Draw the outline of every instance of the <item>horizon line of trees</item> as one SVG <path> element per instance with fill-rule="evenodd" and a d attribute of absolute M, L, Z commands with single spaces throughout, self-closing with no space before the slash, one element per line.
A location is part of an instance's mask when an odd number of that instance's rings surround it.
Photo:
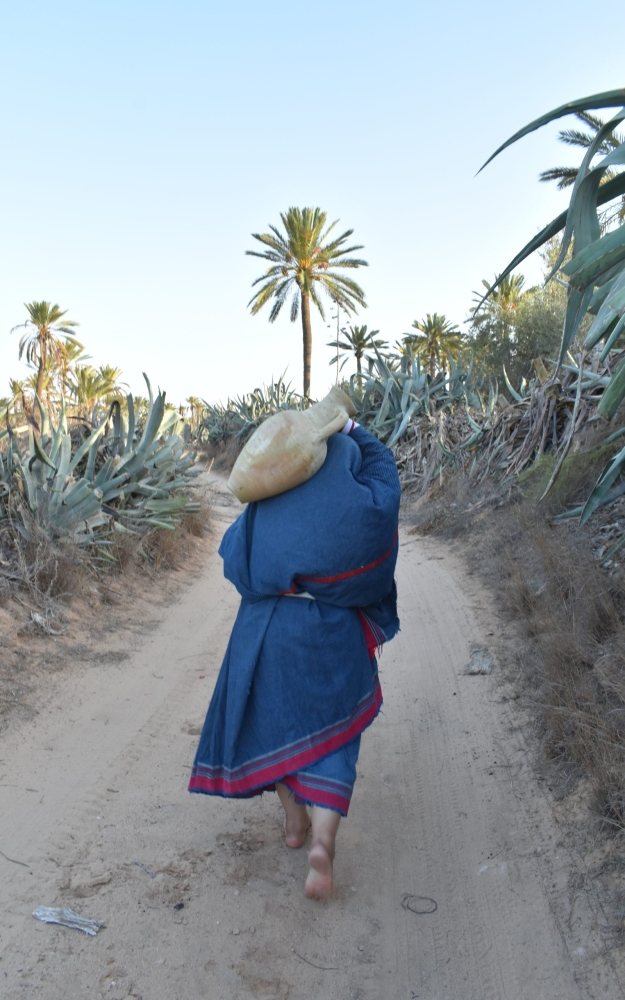
<path fill-rule="evenodd" d="M 67 311 L 47 301 L 24 303 L 28 316 L 25 322 L 12 328 L 11 332 L 23 329 L 18 348 L 18 357 L 25 360 L 33 374 L 21 379 L 8 378 L 9 395 L 0 398 L 0 410 L 4 410 L 20 422 L 24 420 L 36 430 L 39 424 L 36 400 L 46 407 L 50 415 L 56 415 L 64 399 L 68 408 L 68 416 L 89 423 L 97 419 L 117 400 L 125 407 L 128 385 L 122 379 L 122 368 L 102 363 L 97 368 L 89 363 L 92 359 L 76 336 L 77 322 L 65 319 Z M 199 424 L 204 403 L 197 396 L 190 396 L 183 405 L 166 404 L 166 409 L 175 409 L 194 427 Z M 149 411 L 149 399 L 141 394 L 132 394 L 136 419 L 141 422 Z"/>
<path fill-rule="evenodd" d="M 495 379 L 501 391 L 507 392 L 506 376 L 517 386 L 534 375 L 534 362 L 542 363 L 557 357 L 566 307 L 567 289 L 557 282 L 526 288 L 524 275 L 515 272 L 503 280 L 487 300 L 483 301 L 483 292 L 474 292 L 473 307 L 464 322 L 465 331 L 444 315 L 435 312 L 413 321 L 411 330 L 405 333 L 391 345 L 381 337 L 379 330 L 368 330 L 367 326 L 351 325 L 341 328 L 339 339 L 330 341 L 326 345 L 339 350 L 328 364 L 337 364 L 340 373 L 349 361 L 355 362 L 357 376 L 362 375 L 364 361 L 373 361 L 377 350 L 391 369 L 400 367 L 403 357 L 413 354 L 433 379 L 440 373 L 449 372 L 451 362 L 467 366 L 472 358 L 486 379 Z M 554 238 L 542 252 L 545 278 L 558 254 L 559 243 Z M 490 281 L 482 280 L 484 291 L 490 287 Z"/>

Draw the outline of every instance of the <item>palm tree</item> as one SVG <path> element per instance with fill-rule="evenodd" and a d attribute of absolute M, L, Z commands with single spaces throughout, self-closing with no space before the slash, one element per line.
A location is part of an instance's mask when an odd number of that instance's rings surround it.
<path fill-rule="evenodd" d="M 351 354 L 355 357 L 358 375 L 362 375 L 361 361 L 367 350 L 381 350 L 388 347 L 388 343 L 381 339 L 375 339 L 380 330 L 368 331 L 367 325 L 361 326 L 351 326 L 347 329 L 342 328 L 341 333 L 345 340 L 331 341 L 326 346 L 338 347 L 338 354 L 328 363 L 331 365 L 336 364 L 339 359 L 343 358 L 339 371 L 342 369 Z"/>
<path fill-rule="evenodd" d="M 204 406 L 203 402 L 200 398 L 193 396 L 189 396 L 186 401 L 191 411 L 191 426 L 196 427 L 199 425 L 201 413 Z"/>
<path fill-rule="evenodd" d="M 558 139 L 565 144 L 588 149 L 596 137 L 601 128 L 606 124 L 602 118 L 587 111 L 577 111 L 574 116 L 580 121 L 589 127 L 589 132 L 574 128 L 559 130 Z M 574 184 L 577 178 L 579 170 L 574 167 L 554 167 L 540 173 L 539 180 L 543 182 L 557 181 L 558 189 L 564 189 Z M 606 155 L 625 141 L 625 137 L 613 132 L 604 138 L 596 153 Z M 618 210 L 608 209 L 603 213 L 603 226 L 607 225 L 617 217 L 622 221 L 625 217 L 625 196 L 622 196 Z M 609 168 L 605 170 L 600 184 L 606 183 L 616 175 L 615 171 Z"/>
<path fill-rule="evenodd" d="M 602 127 L 606 124 L 603 119 L 586 111 L 577 111 L 574 116 L 590 128 L 588 132 L 573 128 L 562 130 L 558 133 L 558 139 L 565 144 L 588 149 Z M 541 182 L 558 181 L 558 189 L 563 189 L 574 184 L 578 174 L 578 168 L 570 167 L 554 167 L 540 173 L 539 178 Z M 608 154 L 615 148 L 623 143 L 624 138 L 614 132 L 605 138 L 596 153 Z M 614 171 L 607 169 L 602 179 L 602 183 L 614 176 Z"/>
<path fill-rule="evenodd" d="M 100 372 L 88 365 L 78 365 L 75 370 L 73 377 L 69 382 L 70 389 L 79 408 L 88 415 L 92 413 L 101 399 L 105 397 L 108 387 Z"/>
<path fill-rule="evenodd" d="M 13 401 L 13 413 L 16 414 L 20 412 L 26 413 L 26 408 L 24 394 L 26 386 L 26 381 L 9 378 L 9 384 L 10 394 L 9 401 Z"/>
<path fill-rule="evenodd" d="M 146 420 L 149 411 L 150 403 L 148 398 L 140 395 L 134 395 L 133 400 L 136 424 L 139 426 Z"/>
<path fill-rule="evenodd" d="M 506 343 L 510 341 L 512 332 L 516 324 L 521 301 L 525 293 L 523 289 L 525 279 L 523 275 L 513 273 L 504 278 L 486 300 L 482 302 L 483 296 L 478 292 L 474 292 L 477 309 L 472 319 L 475 326 L 485 323 L 497 327 L 501 338 Z M 484 278 L 481 284 L 488 290 L 492 285 Z"/>
<path fill-rule="evenodd" d="M 20 380 L 9 378 L 9 386 L 11 394 L 12 399 L 22 394 L 26 385 L 25 380 Z"/>
<path fill-rule="evenodd" d="M 394 357 L 400 361 L 404 358 L 409 358 L 412 350 L 412 341 L 413 339 L 411 335 L 407 335 L 401 340 L 396 340 L 393 346 L 393 354 L 387 357 Z"/>
<path fill-rule="evenodd" d="M 98 370 L 102 386 L 101 398 L 106 400 L 123 395 L 124 389 L 128 385 L 119 381 L 122 374 L 122 369 L 109 365 L 101 365 Z"/>
<path fill-rule="evenodd" d="M 62 311 L 57 304 L 53 305 L 45 301 L 24 304 L 29 314 L 29 319 L 13 328 L 13 330 L 24 327 L 26 331 L 22 336 L 19 343 L 19 359 L 25 352 L 27 362 L 37 367 L 36 393 L 41 401 L 45 381 L 46 367 L 48 359 L 57 367 L 68 350 L 65 343 L 58 334 L 72 335 L 72 330 L 80 324 L 72 321 L 59 322 L 68 310 Z"/>
<path fill-rule="evenodd" d="M 65 337 L 65 353 L 60 359 L 58 367 L 58 376 L 61 395 L 65 395 L 69 391 L 68 382 L 69 374 L 74 372 L 78 363 L 84 363 L 92 358 L 84 352 L 84 347 L 75 337 Z"/>
<path fill-rule="evenodd" d="M 448 359 L 456 355 L 462 344 L 462 334 L 456 325 L 446 319 L 446 315 L 426 314 L 426 320 L 415 320 L 412 325 L 419 332 L 415 334 L 407 333 L 403 338 L 406 345 L 411 347 L 414 353 L 423 353 L 429 360 L 430 378 L 434 379 L 437 367 L 445 372 Z"/>
<path fill-rule="evenodd" d="M 252 283 L 252 287 L 262 284 L 248 304 L 254 316 L 271 299 L 275 299 L 269 317 L 269 322 L 274 322 L 291 292 L 290 320 L 295 323 L 301 308 L 303 339 L 303 388 L 306 399 L 310 394 L 312 340 L 310 305 L 311 299 L 325 320 L 325 313 L 318 293 L 322 290 L 349 315 L 356 310 L 357 305 L 366 307 L 363 291 L 356 282 L 340 273 L 337 269 L 352 269 L 369 265 L 364 260 L 346 256 L 363 247 L 359 245 L 344 247 L 345 243 L 353 233 L 351 229 L 332 240 L 327 240 L 338 219 L 325 229 L 327 214 L 318 208 L 291 208 L 285 213 L 280 213 L 285 234 L 270 224 L 270 233 L 251 235 L 270 249 L 261 252 L 246 250 L 246 254 L 267 260 L 271 265 L 264 274 Z"/>

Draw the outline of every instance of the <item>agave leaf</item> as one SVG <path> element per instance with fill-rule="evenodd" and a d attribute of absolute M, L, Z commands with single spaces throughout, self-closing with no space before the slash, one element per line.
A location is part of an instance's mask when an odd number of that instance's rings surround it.
<path fill-rule="evenodd" d="M 165 413 L 161 423 L 158 429 L 158 435 L 161 436 L 165 435 L 166 431 L 179 421 L 179 414 L 174 410 L 170 410 Z"/>
<path fill-rule="evenodd" d="M 507 372 L 504 365 L 503 367 L 504 379 L 506 383 L 508 390 L 514 399 L 518 402 L 522 402 L 523 398 L 512 386 L 508 377 Z"/>
<path fill-rule="evenodd" d="M 474 448 L 478 443 L 481 439 L 483 435 L 483 431 L 482 430 L 478 431 L 475 431 L 466 442 L 464 442 L 459 446 L 470 450 Z"/>
<path fill-rule="evenodd" d="M 51 439 L 51 432 L 49 416 L 47 409 L 43 405 L 36 392 L 35 394 L 35 401 L 41 417 L 41 437 L 45 439 Z"/>
<path fill-rule="evenodd" d="M 566 257 L 571 240 L 574 236 L 574 257 L 588 245 L 595 242 L 600 236 L 600 226 L 597 207 L 598 190 L 603 176 L 602 170 L 598 168 L 589 173 L 585 173 L 585 168 L 595 154 L 599 137 L 607 126 L 599 132 L 589 149 L 579 171 L 574 185 L 561 244 L 558 256 L 547 278 L 547 282 L 557 273 Z"/>
<path fill-rule="evenodd" d="M 52 462 L 56 463 L 56 461 L 60 447 L 63 435 L 67 433 L 66 406 L 64 397 L 61 397 L 61 409 L 58 426 L 54 433 L 52 443 L 50 450 L 50 458 Z"/>
<path fill-rule="evenodd" d="M 611 420 L 619 406 L 625 395 L 625 357 L 620 363 L 605 389 L 600 401 L 598 408 L 598 413 L 607 420 Z"/>
<path fill-rule="evenodd" d="M 569 348 L 582 322 L 593 294 L 592 284 L 583 291 L 574 286 L 570 287 L 567 303 L 564 326 L 558 362 L 561 363 Z"/>
<path fill-rule="evenodd" d="M 415 400 L 410 406 L 404 415 L 399 425 L 396 430 L 392 435 L 387 444 L 390 449 L 393 446 L 405 432 L 410 420 L 413 415 L 421 405 L 420 400 Z"/>
<path fill-rule="evenodd" d="M 102 510 L 100 502 L 93 494 L 86 497 L 79 503 L 71 507 L 61 506 L 50 520 L 50 527 L 61 535 L 88 529 L 89 523 L 94 521 L 100 524 L 108 523 L 108 517 Z"/>
<path fill-rule="evenodd" d="M 581 111 L 611 107 L 619 107 L 625 103 L 625 88 L 618 88 L 613 90 L 600 93 L 569 102 L 541 116 L 519 130 L 499 147 L 487 160 L 480 169 L 479 173 L 497 156 L 505 149 L 523 137 L 540 128 L 544 125 L 561 117 Z"/>
<path fill-rule="evenodd" d="M 600 356 L 600 361 L 604 362 L 614 345 L 622 334 L 625 327 L 625 315 L 623 315 L 616 323 L 612 331 L 607 339 L 603 350 Z"/>
<path fill-rule="evenodd" d="M 87 463 L 85 473 L 86 478 L 91 481 L 93 480 L 95 471 L 95 465 L 98 449 L 98 441 L 95 441 L 89 450 Z"/>
<path fill-rule="evenodd" d="M 151 499 L 144 502 L 143 507 L 147 511 L 162 515 L 175 514 L 184 509 L 188 502 L 187 498 L 183 496 L 177 496 L 160 500 L 158 499 Z"/>
<path fill-rule="evenodd" d="M 68 474 L 71 455 L 71 438 L 68 434 L 64 434 L 61 439 L 59 459 L 55 476 L 49 487 L 50 494 L 49 505 L 49 510 L 53 511 L 61 504 Z"/>
<path fill-rule="evenodd" d="M 620 269 L 616 269 L 617 273 L 613 278 L 603 283 L 600 287 L 596 288 L 591 299 L 587 312 L 596 316 L 604 302 L 610 293 L 620 273 Z"/>
<path fill-rule="evenodd" d="M 94 443 L 96 443 L 103 434 L 106 428 L 107 421 L 105 419 L 82 443 L 76 452 L 70 464 L 70 472 L 73 472 L 81 460 L 87 454 Z"/>
<path fill-rule="evenodd" d="M 114 471 L 113 466 L 119 464 L 119 457 L 115 455 L 110 455 L 106 460 L 104 464 L 95 477 L 93 481 L 94 486 L 101 487 L 107 482 L 110 477 L 109 474 Z"/>
<path fill-rule="evenodd" d="M 15 461 L 16 468 L 18 471 L 24 492 L 28 505 L 33 513 L 37 508 L 37 489 L 36 484 L 29 470 L 28 463 L 24 461 L 17 447 L 13 452 Z"/>
<path fill-rule="evenodd" d="M 611 268 L 625 260 L 625 225 L 596 239 L 580 251 L 562 268 L 562 272 L 568 275 L 572 284 L 583 291 L 590 283 L 596 284 L 599 278 Z"/>
<path fill-rule="evenodd" d="M 122 430 L 121 407 L 118 400 L 114 400 L 111 404 L 109 415 L 113 420 L 113 437 L 121 444 L 122 440 Z"/>
<path fill-rule="evenodd" d="M 135 417 L 134 402 L 132 394 L 129 393 L 126 397 L 128 413 L 128 425 L 126 441 L 123 453 L 126 454 L 132 449 L 134 441 L 135 427 Z"/>
<path fill-rule="evenodd" d="M 623 532 L 619 539 L 615 542 L 605 554 L 604 558 L 601 565 L 605 568 L 610 560 L 622 547 L 625 543 L 625 532 Z"/>
<path fill-rule="evenodd" d="M 621 143 L 616 147 L 599 162 L 599 167 L 603 168 L 615 165 L 622 165 L 625 161 L 625 143 Z"/>
<path fill-rule="evenodd" d="M 108 502 L 112 497 L 112 493 L 120 488 L 122 488 L 129 482 L 130 478 L 127 472 L 123 471 L 120 475 L 111 478 L 101 484 L 98 484 L 102 490 L 103 498 L 103 502 Z"/>
<path fill-rule="evenodd" d="M 36 456 L 39 461 L 56 472 L 56 466 L 50 459 L 46 453 L 42 445 L 40 440 L 37 436 L 33 436 L 33 445 Z"/>
<path fill-rule="evenodd" d="M 124 468 L 133 475 L 143 466 L 148 451 L 154 443 L 155 438 L 163 418 L 165 403 L 165 394 L 160 392 L 151 405 L 141 439 L 138 445 L 127 453 L 122 459 L 118 468 L 120 470 Z"/>
<path fill-rule="evenodd" d="M 27 432 L 29 428 L 28 424 L 22 425 L 16 428 L 9 428 L 5 431 L 0 432 L 0 440 L 6 437 L 21 435 Z"/>
<path fill-rule="evenodd" d="M 616 318 L 625 314 L 625 268 L 610 284 L 608 292 L 589 330 L 584 345 L 585 349 L 589 350 L 600 340 Z M 593 300 L 597 297 L 596 291 L 593 296 Z"/>
<path fill-rule="evenodd" d="M 609 492 L 612 486 L 623 470 L 625 463 L 625 447 L 613 458 L 599 478 L 590 496 L 583 509 L 580 519 L 581 524 L 586 523 L 596 508 L 600 505 L 602 501 Z"/>
<path fill-rule="evenodd" d="M 85 478 L 81 478 L 75 483 L 66 488 L 62 501 L 62 507 L 72 507 L 79 503 L 90 495 L 90 482 Z"/>
<path fill-rule="evenodd" d="M 467 408 L 466 410 L 466 414 L 470 424 L 474 431 L 482 435 L 484 428 L 479 425 L 471 416 Z"/>

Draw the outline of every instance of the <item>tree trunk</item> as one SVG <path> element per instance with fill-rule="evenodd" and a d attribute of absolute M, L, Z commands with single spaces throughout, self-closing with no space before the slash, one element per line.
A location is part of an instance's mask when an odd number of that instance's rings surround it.
<path fill-rule="evenodd" d="M 303 341 L 303 395 L 307 400 L 310 395 L 312 339 L 310 309 L 310 298 L 309 294 L 301 293 L 301 306 Z"/>
<path fill-rule="evenodd" d="M 358 352 L 356 353 L 357 371 L 358 375 L 362 374 L 361 373 L 361 356 Z"/>
<path fill-rule="evenodd" d="M 41 403 L 43 403 L 43 388 L 46 362 L 47 358 L 46 346 L 45 341 L 40 340 L 40 352 L 39 367 L 37 377 L 36 393 Z"/>
<path fill-rule="evenodd" d="M 434 351 L 432 351 L 430 357 L 430 375 L 432 382 L 435 378 L 436 366 L 436 356 Z"/>

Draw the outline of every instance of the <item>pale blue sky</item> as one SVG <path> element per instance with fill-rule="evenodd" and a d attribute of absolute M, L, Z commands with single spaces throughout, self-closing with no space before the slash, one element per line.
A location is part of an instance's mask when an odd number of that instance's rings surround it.
<path fill-rule="evenodd" d="M 589 29 L 589 3 L 504 5 L 486 0 L 464 3 L 343 0 L 298 6 L 278 0 L 217 3 L 207 0 L 24 1 L 0 6 L 0 116 L 3 154 L 0 166 L 0 396 L 10 375 L 18 375 L 17 336 L 8 330 L 24 318 L 23 301 L 50 299 L 68 309 L 94 362 L 119 364 L 137 392 L 144 369 L 174 402 L 195 393 L 211 400 L 247 390 L 283 371 L 301 388 L 301 328 L 285 318 L 270 326 L 264 313 L 252 318 L 246 308 L 261 262 L 244 256 L 253 231 L 262 231 L 291 205 L 318 205 L 353 230 L 370 268 L 358 272 L 370 306 L 358 317 L 392 341 L 408 330 L 414 318 L 436 310 L 461 323 L 481 279 L 499 271 L 520 246 L 565 205 L 566 197 L 536 180 L 540 169 L 577 159 L 555 140 L 557 125 L 524 139 L 475 178 L 478 167 L 502 140 L 533 117 L 572 98 L 624 85 L 622 52 L 609 38 L 621 36 L 625 18 L 622 0 L 601 2 L 601 33 Z M 322 394 L 332 381 L 326 324 L 313 317 L 313 393 Z M 524 268 L 529 280 L 538 277 L 537 264 Z"/>

